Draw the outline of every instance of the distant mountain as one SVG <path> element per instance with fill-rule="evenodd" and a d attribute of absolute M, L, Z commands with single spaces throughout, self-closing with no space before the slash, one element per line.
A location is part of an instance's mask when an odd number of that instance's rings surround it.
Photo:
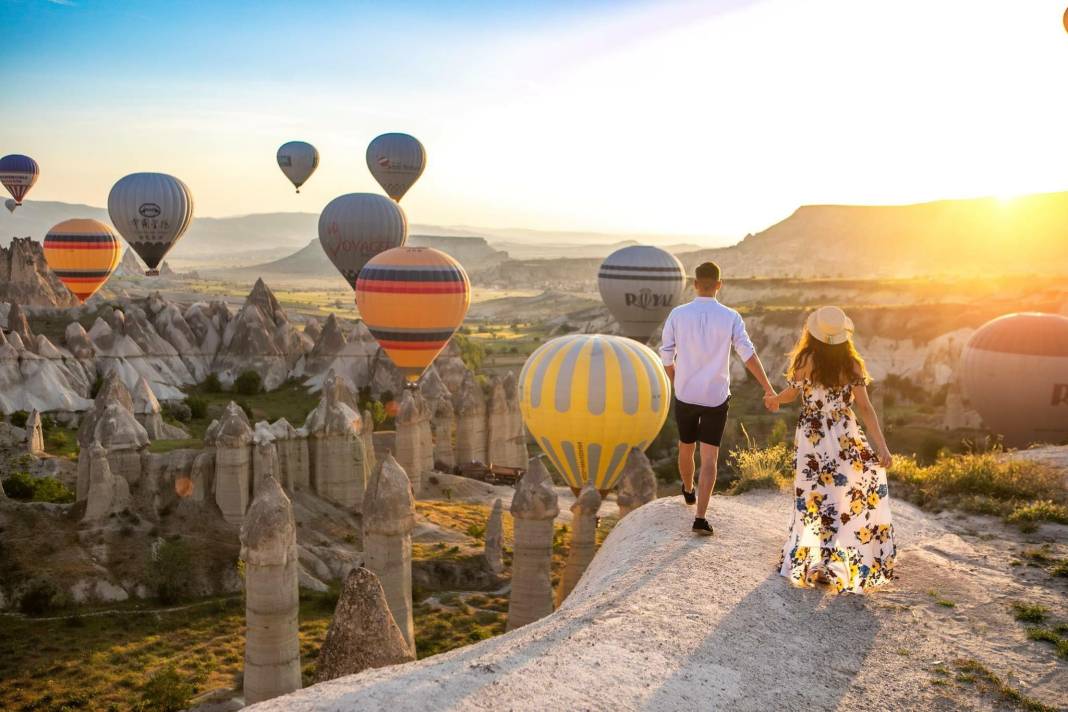
<path fill-rule="evenodd" d="M 244 279 L 261 276 L 272 277 L 309 278 L 317 277 L 334 278 L 338 273 L 320 245 L 317 237 L 296 252 L 281 259 L 245 267 L 229 268 L 223 273 L 205 272 L 205 276 L 212 276 Z M 460 261 L 469 270 L 486 268 L 508 260 L 508 254 L 492 248 L 482 237 L 466 236 L 410 235 L 406 244 L 413 246 L 429 246 L 440 250 Z"/>
<path fill-rule="evenodd" d="M 1028 195 L 1008 201 L 989 198 L 940 201 L 902 206 L 862 206 L 818 205 L 801 207 L 784 220 L 755 235 L 749 235 L 733 247 L 702 250 L 678 255 L 689 272 L 703 260 L 718 261 L 726 276 L 882 276 L 905 277 L 945 274 L 988 275 L 1039 273 L 1068 274 L 1068 192 Z"/>
<path fill-rule="evenodd" d="M 554 242 L 534 243 L 499 241 L 490 238 L 489 243 L 493 247 L 504 251 L 517 260 L 537 260 L 567 258 L 592 258 L 603 259 L 616 250 L 629 246 L 645 244 L 637 240 L 627 240 L 601 244 L 602 243 L 591 244 Z M 700 250 L 702 246 L 693 244 L 658 245 L 669 252 L 675 254 Z"/>

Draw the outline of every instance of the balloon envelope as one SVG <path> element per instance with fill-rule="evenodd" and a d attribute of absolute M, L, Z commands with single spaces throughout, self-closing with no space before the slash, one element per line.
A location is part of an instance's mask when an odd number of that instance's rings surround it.
<path fill-rule="evenodd" d="M 352 193 L 335 198 L 325 207 L 320 216 L 318 229 L 321 246 L 340 273 L 355 289 L 357 277 L 362 267 L 372 258 L 382 252 L 403 245 L 407 238 L 407 225 L 405 213 L 396 203 L 380 195 L 364 193 Z"/>
<path fill-rule="evenodd" d="M 13 198 L 5 199 L 5 207 L 9 210 L 12 214 L 19 205 Z"/>
<path fill-rule="evenodd" d="M 158 173 L 134 173 L 121 178 L 112 188 L 108 198 L 108 208 L 111 221 L 149 269 L 145 274 L 158 275 L 157 268 L 164 257 L 187 230 L 193 218 L 193 200 L 188 187 L 180 180 L 170 175 Z"/>
<path fill-rule="evenodd" d="M 276 159 L 279 167 L 286 176 L 293 184 L 299 194 L 299 189 L 315 171 L 319 163 L 319 155 L 315 147 L 308 143 L 301 141 L 292 141 L 284 144 L 277 150 Z"/>
<path fill-rule="evenodd" d="M 575 334 L 552 339 L 540 347 L 527 359 L 519 378 L 520 406 L 525 424 L 538 443 L 572 488 L 580 488 L 591 481 L 598 490 L 607 491 L 618 482 L 630 448 L 646 449 L 659 432 L 668 414 L 670 388 L 667 376 L 657 355 L 645 345 L 620 336 Z"/>
<path fill-rule="evenodd" d="M 387 133 L 374 138 L 367 147 L 366 160 L 371 174 L 393 200 L 399 201 L 421 175 L 425 167 L 426 159 L 425 149 L 419 141 L 410 135 L 402 133 Z"/>
<path fill-rule="evenodd" d="M 1018 313 L 997 318 L 980 327 L 967 342 L 962 355 L 961 374 L 965 395 L 990 429 L 1004 436 L 1006 445 L 1019 446 L 1040 442 L 1059 444 L 1068 441 L 1068 316 L 1039 313 Z"/>
<path fill-rule="evenodd" d="M 37 180 L 40 172 L 38 164 L 30 157 L 17 154 L 11 154 L 0 158 L 0 181 L 13 197 L 17 205 L 21 205 L 23 198 Z"/>
<path fill-rule="evenodd" d="M 60 223 L 51 228 L 44 238 L 44 255 L 49 267 L 82 304 L 90 298 L 108 279 L 118 264 L 121 256 L 121 247 L 110 227 L 94 219 L 71 219 Z"/>
<path fill-rule="evenodd" d="M 645 343 L 681 299 L 686 281 L 682 265 L 675 256 L 657 247 L 639 245 L 626 247 L 614 252 L 605 259 L 599 270 L 598 285 L 603 301 L 619 324 L 623 335 Z"/>
<path fill-rule="evenodd" d="M 385 251 L 368 261 L 360 273 L 356 286 L 356 301 L 366 326 L 409 383 L 415 383 L 445 346 L 465 318 L 470 302 L 470 283 L 461 265 L 449 255 L 430 247 L 399 247 Z"/>

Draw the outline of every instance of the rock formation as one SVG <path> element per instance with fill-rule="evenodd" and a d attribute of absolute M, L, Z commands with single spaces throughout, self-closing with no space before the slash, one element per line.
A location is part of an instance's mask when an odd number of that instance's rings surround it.
<path fill-rule="evenodd" d="M 509 378 L 502 380 L 495 377 L 491 382 L 490 394 L 486 407 L 486 447 L 488 464 L 516 467 L 523 467 L 527 460 L 521 417 L 519 413 L 514 377 L 509 374 Z"/>
<path fill-rule="evenodd" d="M 344 582 L 338 602 L 325 639 L 317 659 L 317 681 L 321 682 L 357 673 L 365 669 L 382 667 L 415 660 L 412 651 L 390 612 L 383 588 L 377 576 L 366 568 L 360 567 L 351 570 Z"/>
<path fill-rule="evenodd" d="M 482 390 L 472 374 L 468 373 L 461 386 L 456 409 L 457 413 L 455 454 L 457 464 L 476 462 L 486 463 L 487 459 L 486 446 L 486 406 Z"/>
<path fill-rule="evenodd" d="M 253 430 L 252 443 L 252 492 L 254 498 L 262 483 L 268 478 L 276 478 L 281 485 L 284 481 L 281 472 L 279 457 L 275 442 L 274 432 L 270 424 L 265 421 L 259 421 Z"/>
<path fill-rule="evenodd" d="M 503 562 L 503 545 L 504 541 L 503 528 L 503 503 L 499 497 L 494 502 L 486 524 L 484 535 L 484 555 L 489 569 L 495 573 L 501 573 L 504 567 Z"/>
<path fill-rule="evenodd" d="M 569 552 L 560 584 L 559 601 L 563 601 L 579 581 L 596 552 L 597 513 L 601 504 L 601 496 L 591 483 L 587 483 L 582 489 L 571 508 L 573 514 L 572 523 L 572 532 Z"/>
<path fill-rule="evenodd" d="M 336 316 L 331 313 L 318 333 L 314 328 L 311 334 L 306 326 L 304 334 L 314 341 L 313 347 L 309 353 L 307 363 L 309 372 L 315 373 L 328 370 L 332 362 L 344 349 L 348 342 Z"/>
<path fill-rule="evenodd" d="M 28 319 L 18 302 L 13 302 L 8 310 L 7 321 L 7 331 L 11 334 L 17 334 L 26 348 L 32 348 L 36 341 L 35 337 L 30 328 Z"/>
<path fill-rule="evenodd" d="M 656 477 L 649 460 L 643 451 L 633 447 L 628 455 L 619 483 L 617 501 L 621 518 L 641 506 L 655 499 L 657 495 L 657 484 Z"/>
<path fill-rule="evenodd" d="M 428 408 L 421 394 L 411 389 L 406 389 L 402 396 L 395 420 L 396 424 L 395 459 L 410 479 L 414 493 L 420 493 L 423 474 L 433 470 L 433 442 Z"/>
<path fill-rule="evenodd" d="M 45 449 L 43 429 L 40 413 L 35 409 L 30 412 L 25 425 L 26 433 L 26 451 L 35 455 L 44 453 Z"/>
<path fill-rule="evenodd" d="M 368 460 L 360 434 L 361 428 L 361 417 L 353 408 L 338 400 L 338 390 L 334 388 L 324 389 L 319 405 L 308 415 L 303 429 L 308 434 L 309 464 L 311 487 L 320 495 L 356 512 L 361 510 L 369 472 Z"/>
<path fill-rule="evenodd" d="M 246 704 L 252 704 L 300 689 L 301 675 L 298 621 L 299 598 L 298 591 L 298 558 L 295 523 L 291 503 L 277 480 L 272 477 L 265 479 L 251 506 L 241 530 L 242 559 L 245 563 L 246 619 L 247 624 L 243 686 Z"/>
<path fill-rule="evenodd" d="M 522 467 L 528 462 L 528 454 L 526 444 L 526 433 L 520 408 L 517 383 L 514 372 L 509 371 L 502 380 L 502 384 L 505 396 L 508 428 L 506 434 L 508 444 L 507 461 L 500 463 L 512 467 Z"/>
<path fill-rule="evenodd" d="M 80 447 L 84 449 L 96 441 L 105 449 L 112 474 L 123 478 L 131 485 L 139 481 L 141 475 L 142 453 L 149 444 L 148 434 L 133 414 L 133 399 L 118 374 L 112 372 L 104 379 L 91 409 L 83 415 L 77 438 Z M 78 500 L 84 499 L 88 490 L 89 479 L 88 460 L 79 462 L 76 496 Z"/>
<path fill-rule="evenodd" d="M 361 436 L 364 446 L 365 455 L 368 465 L 368 471 L 370 472 L 376 464 L 376 459 L 374 443 L 374 421 L 373 416 L 370 410 L 366 409 L 362 412 Z"/>
<path fill-rule="evenodd" d="M 520 480 L 510 506 L 514 527 L 514 539 L 512 583 L 508 615 L 507 629 L 512 630 L 544 617 L 553 611 L 553 594 L 550 576 L 554 527 L 553 522 L 559 511 L 557 496 L 548 473 L 539 457 L 530 459 L 527 471 Z"/>
<path fill-rule="evenodd" d="M 78 306 L 77 300 L 48 267 L 44 258 L 43 245 L 29 238 L 13 238 L 7 248 L 0 247 L 0 300 L 28 305 L 72 307 Z"/>
<path fill-rule="evenodd" d="M 80 450 L 79 459 L 79 467 L 83 458 L 88 472 L 88 483 L 86 497 L 86 508 L 82 518 L 82 522 L 95 522 L 126 509 L 130 503 L 130 495 L 129 486 L 126 480 L 112 474 L 105 449 L 95 440 L 87 449 Z"/>
<path fill-rule="evenodd" d="M 456 431 L 456 422 L 455 411 L 451 396 L 443 395 L 432 401 L 431 418 L 430 422 L 434 447 L 432 455 L 436 468 L 440 467 L 447 471 L 451 471 L 456 465 L 455 443 Z"/>
<path fill-rule="evenodd" d="M 386 455 L 376 467 L 364 497 L 363 510 L 363 541 L 366 567 L 377 575 L 381 582 L 393 617 L 410 649 L 415 650 L 412 609 L 411 548 L 411 534 L 414 523 L 414 501 L 408 476 L 391 455 Z"/>
<path fill-rule="evenodd" d="M 241 525 L 248 507 L 252 472 L 251 446 L 253 435 L 247 416 L 232 400 L 227 406 L 221 419 L 210 426 L 205 436 L 206 444 L 215 448 L 215 500 L 225 520 L 232 525 Z"/>
<path fill-rule="evenodd" d="M 285 418 L 281 418 L 270 426 L 278 459 L 280 481 L 284 487 L 292 491 L 310 488 L 310 458 L 306 433 L 295 429 Z"/>

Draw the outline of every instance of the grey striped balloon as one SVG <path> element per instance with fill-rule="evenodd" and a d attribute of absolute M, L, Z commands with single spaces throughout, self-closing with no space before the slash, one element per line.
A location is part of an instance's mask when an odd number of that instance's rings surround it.
<path fill-rule="evenodd" d="M 598 279 L 598 285 L 603 301 L 618 323 L 623 335 L 643 343 L 647 341 L 681 299 L 686 280 L 682 265 L 675 256 L 655 246 L 637 245 L 623 248 L 612 253 L 601 264 Z"/>
<path fill-rule="evenodd" d="M 144 172 L 127 175 L 118 181 L 109 192 L 108 209 L 110 220 L 122 236 L 149 268 L 146 274 L 158 276 L 158 265 L 186 231 L 193 219 L 193 200 L 189 189 L 184 182 L 168 174 Z"/>
<path fill-rule="evenodd" d="M 359 272 L 368 261 L 381 252 L 403 245 L 407 238 L 407 226 L 406 217 L 399 205 L 381 195 L 365 193 L 351 193 L 334 198 L 322 211 L 318 225 L 320 243 L 324 251 L 339 271 L 354 289 Z"/>
<path fill-rule="evenodd" d="M 367 147 L 366 160 L 371 174 L 393 200 L 399 201 L 423 173 L 426 162 L 425 149 L 419 141 L 410 135 L 402 133 L 387 133 L 374 138 Z"/>

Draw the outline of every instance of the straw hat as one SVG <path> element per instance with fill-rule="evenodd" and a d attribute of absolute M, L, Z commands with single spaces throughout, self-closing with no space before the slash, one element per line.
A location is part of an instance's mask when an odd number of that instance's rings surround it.
<path fill-rule="evenodd" d="M 845 343 L 852 335 L 854 331 L 854 325 L 850 318 L 840 308 L 832 306 L 826 306 L 815 310 L 809 316 L 806 322 L 806 330 L 817 340 L 827 344 L 834 345 Z"/>

